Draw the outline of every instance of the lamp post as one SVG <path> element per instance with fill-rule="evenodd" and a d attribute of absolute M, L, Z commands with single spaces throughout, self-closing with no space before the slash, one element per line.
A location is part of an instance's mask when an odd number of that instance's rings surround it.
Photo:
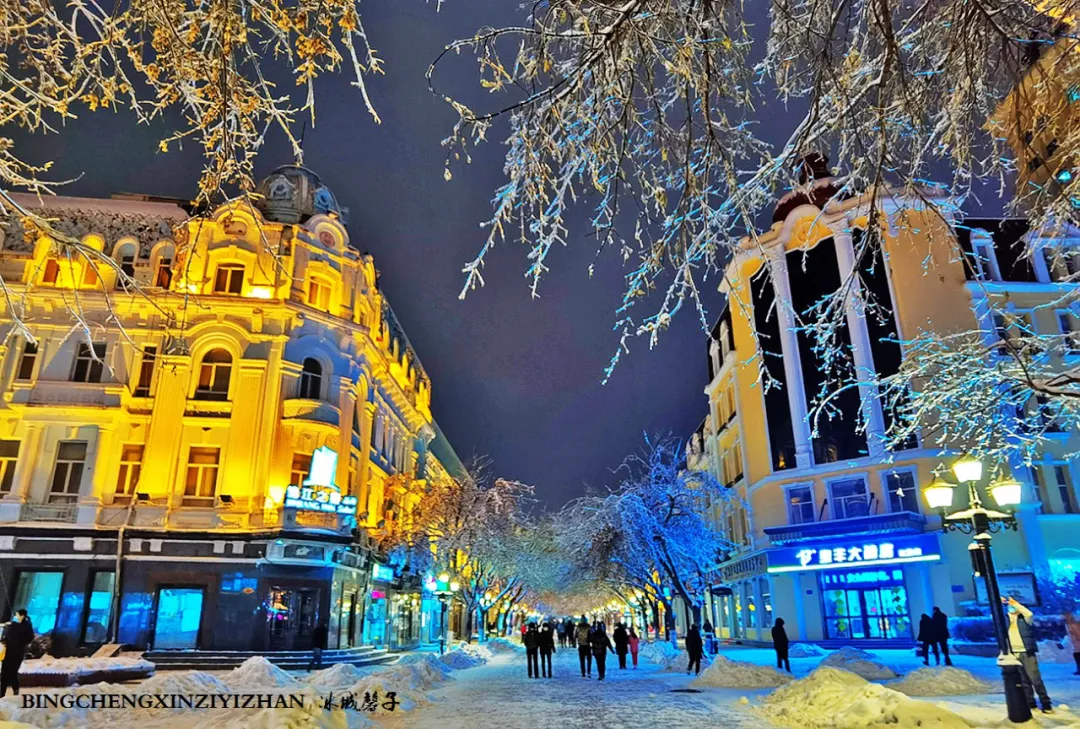
<path fill-rule="evenodd" d="M 930 508 L 938 510 L 942 516 L 943 532 L 957 531 L 974 535 L 969 550 L 975 575 L 983 578 L 999 651 L 997 662 L 1002 672 L 1009 720 L 1019 724 L 1033 718 L 1023 688 L 1022 666 L 1012 651 L 991 549 L 991 535 L 999 531 L 1017 530 L 1018 524 L 1013 514 L 985 508 L 976 485 L 982 478 L 982 462 L 970 457 L 963 457 L 951 466 L 958 482 L 966 484 L 968 491 L 968 507 L 950 514 L 956 486 L 937 478 L 922 490 Z M 1005 508 L 1018 506 L 1022 497 L 1022 485 L 1013 480 L 1001 480 L 991 485 L 987 490 L 998 506 Z"/>
<path fill-rule="evenodd" d="M 448 601 L 460 590 L 460 583 L 446 572 L 442 572 L 436 578 L 435 587 L 433 591 L 440 603 L 440 655 L 444 654 L 447 634 L 447 627 L 446 622 Z"/>

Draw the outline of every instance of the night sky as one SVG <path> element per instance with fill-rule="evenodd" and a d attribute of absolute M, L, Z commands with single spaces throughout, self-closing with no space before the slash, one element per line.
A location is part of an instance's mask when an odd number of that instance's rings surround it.
<path fill-rule="evenodd" d="M 598 487 L 613 483 L 612 469 L 642 444 L 642 432 L 670 431 L 688 437 L 707 413 L 706 336 L 692 312 L 684 309 L 654 352 L 638 340 L 606 387 L 599 383 L 618 340 L 612 326 L 622 290 L 622 266 L 616 255 L 604 254 L 591 281 L 586 274 L 595 249 L 582 213 L 571 232 L 572 248 L 554 251 L 548 260 L 553 269 L 536 300 L 529 297 L 524 248 L 514 244 L 494 249 L 483 273 L 488 285 L 460 302 L 461 266 L 474 257 L 485 236 L 478 224 L 489 217 L 492 192 L 503 182 L 501 136 L 473 151 L 473 165 L 456 167 L 453 182 L 443 180 L 444 150 L 439 146 L 455 119 L 452 109 L 428 92 L 423 73 L 445 43 L 485 25 L 521 22 L 517 4 L 503 0 L 448 0 L 440 13 L 422 0 L 362 3 L 365 26 L 385 65 L 386 75 L 368 81 L 383 124 L 375 126 L 346 75 L 324 78 L 317 89 L 318 121 L 305 137 L 305 164 L 317 172 L 350 212 L 350 235 L 355 246 L 374 255 L 382 286 L 433 381 L 434 415 L 462 459 L 490 455 L 497 475 L 534 484 L 540 499 L 553 508 L 583 493 L 587 484 Z M 55 159 L 54 179 L 83 176 L 60 193 L 104 198 L 115 191 L 193 197 L 202 161 L 196 149 L 162 154 L 156 150 L 164 128 L 137 127 L 128 113 L 86 112 L 59 135 L 16 138 L 22 155 L 32 161 Z M 482 103 L 472 59 L 463 52 L 440 77 L 450 90 Z M 279 134 L 260 153 L 260 174 L 292 160 Z M 707 285 L 714 309 L 718 300 L 715 278 Z M 765 119 L 790 127 L 775 108 Z"/>

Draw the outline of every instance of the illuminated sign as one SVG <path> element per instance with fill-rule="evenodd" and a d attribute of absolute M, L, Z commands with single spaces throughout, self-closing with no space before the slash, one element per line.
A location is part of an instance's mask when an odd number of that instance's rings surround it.
<path fill-rule="evenodd" d="M 348 515 L 355 515 L 358 503 L 356 496 L 342 495 L 339 488 L 334 482 L 336 475 L 338 457 L 336 452 L 324 446 L 313 452 L 309 476 L 301 485 L 290 485 L 286 490 L 284 506 L 302 511 L 319 512 Z"/>
<path fill-rule="evenodd" d="M 903 570 L 899 568 L 886 568 L 847 572 L 826 572 L 820 575 L 821 583 L 824 589 L 865 585 L 876 586 L 903 585 Z"/>
<path fill-rule="evenodd" d="M 372 581 L 391 582 L 394 578 L 394 573 L 393 569 L 377 563 L 372 566 L 371 577 Z"/>
<path fill-rule="evenodd" d="M 941 560 L 936 534 L 922 534 L 909 536 L 899 536 L 889 539 L 846 540 L 842 543 L 797 546 L 769 551 L 769 573 L 775 573 L 838 569 Z"/>

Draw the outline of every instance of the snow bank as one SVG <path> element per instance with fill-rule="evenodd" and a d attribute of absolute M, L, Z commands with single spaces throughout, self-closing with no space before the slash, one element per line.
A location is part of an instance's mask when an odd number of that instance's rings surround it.
<path fill-rule="evenodd" d="M 731 660 L 719 654 L 702 674 L 690 684 L 695 687 L 738 688 L 772 688 L 780 686 L 793 680 L 789 674 L 782 673 L 771 667 Z"/>
<path fill-rule="evenodd" d="M 399 664 L 387 670 L 379 672 L 360 680 L 348 690 L 359 702 L 368 694 L 377 695 L 380 711 L 388 693 L 394 691 L 396 700 L 400 703 L 394 711 L 410 711 L 430 700 L 426 692 L 435 685 L 446 680 L 445 665 L 441 670 L 434 665 L 440 662 L 431 655 L 432 660 L 406 664 Z"/>
<path fill-rule="evenodd" d="M 980 680 L 968 671 L 953 667 L 923 667 L 908 674 L 904 679 L 887 684 L 889 688 L 911 696 L 954 696 L 991 693 L 994 687 Z"/>
<path fill-rule="evenodd" d="M 789 658 L 804 658 L 824 656 L 828 653 L 828 651 L 814 644 L 808 643 L 796 643 L 789 646 Z"/>
<path fill-rule="evenodd" d="M 140 658 L 117 657 L 107 658 L 55 658 L 47 654 L 41 658 L 25 660 L 20 669 L 20 675 L 33 674 L 82 674 L 115 671 L 142 671 L 152 673 L 155 668 L 154 664 Z"/>
<path fill-rule="evenodd" d="M 669 660 L 680 655 L 680 650 L 669 642 L 661 642 L 644 643 L 639 645 L 639 656 L 642 660 L 653 663 L 666 666 Z"/>
<path fill-rule="evenodd" d="M 1066 640 L 1060 641 L 1046 640 L 1038 642 L 1038 658 L 1041 663 L 1070 664 L 1074 664 L 1073 651 L 1071 644 Z"/>
<path fill-rule="evenodd" d="M 829 667 L 817 669 L 806 678 L 792 682 L 776 690 L 766 697 L 758 712 L 776 724 L 803 729 L 864 729 L 870 727 L 888 726 L 892 729 L 969 729 L 969 723 L 959 715 L 931 703 L 912 699 L 904 694 L 881 685 L 871 683 L 851 672 Z"/>
<path fill-rule="evenodd" d="M 257 689 L 279 688 L 295 686 L 298 682 L 285 671 L 275 666 L 263 656 L 252 656 L 246 660 L 238 667 L 224 676 L 225 683 L 234 689 L 259 688 Z"/>
<path fill-rule="evenodd" d="M 523 650 L 523 646 L 519 643 L 515 643 L 504 637 L 498 637 L 487 641 L 486 646 L 493 654 L 501 654 L 519 652 Z"/>
<path fill-rule="evenodd" d="M 867 680 L 885 680 L 898 678 L 898 674 L 890 668 L 873 660 L 874 656 L 866 651 L 848 646 L 844 646 L 827 657 L 819 663 L 819 667 L 830 667 L 839 668 L 857 675 Z"/>
<path fill-rule="evenodd" d="M 456 670 L 472 668 L 487 663 L 486 659 L 475 653 L 458 649 L 455 649 L 444 654 L 438 659 L 446 666 L 452 669 Z"/>
<path fill-rule="evenodd" d="M 371 672 L 346 663 L 340 663 L 313 673 L 304 681 L 310 686 L 317 689 L 340 689 L 350 686 L 368 676 Z M 410 654 L 407 658 L 412 658 L 415 654 Z"/>
<path fill-rule="evenodd" d="M 215 694 L 230 693 L 232 689 L 217 677 L 209 673 L 197 671 L 182 671 L 157 674 L 138 685 L 138 690 L 143 693 L 158 694 Z"/>
<path fill-rule="evenodd" d="M 486 662 L 495 656 L 494 652 L 488 648 L 486 644 L 476 644 L 459 641 L 451 649 L 461 651 L 482 659 Z"/>

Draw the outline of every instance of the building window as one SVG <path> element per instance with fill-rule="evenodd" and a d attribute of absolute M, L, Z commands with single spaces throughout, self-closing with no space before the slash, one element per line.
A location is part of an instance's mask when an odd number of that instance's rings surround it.
<path fill-rule="evenodd" d="M 1037 464 L 1031 464 L 1030 469 L 1033 483 L 1035 487 L 1036 493 L 1039 503 L 1037 513 L 1045 513 L 1049 503 L 1042 475 L 1041 466 Z"/>
<path fill-rule="evenodd" d="M 0 493 L 10 493 L 12 487 L 20 446 L 20 442 L 16 440 L 0 440 Z"/>
<path fill-rule="evenodd" d="M 57 283 L 59 275 L 59 262 L 53 258 L 48 258 L 45 263 L 45 268 L 42 277 L 42 284 L 49 285 L 55 286 Z"/>
<path fill-rule="evenodd" d="M 831 512 L 834 519 L 845 519 L 866 516 L 869 512 L 868 507 L 866 483 L 863 478 L 853 478 L 834 481 L 829 484 L 831 497 Z"/>
<path fill-rule="evenodd" d="M 121 459 L 115 493 L 118 495 L 133 496 L 139 483 L 144 449 L 143 444 L 125 444 L 122 448 Z"/>
<path fill-rule="evenodd" d="M 303 368 L 300 379 L 299 397 L 303 399 L 309 399 L 316 400 L 321 399 L 322 383 L 322 368 L 319 362 L 312 358 L 306 358 L 303 363 Z"/>
<path fill-rule="evenodd" d="M 64 573 L 59 571 L 26 571 L 19 573 L 16 584 L 14 605 L 26 610 L 35 632 L 39 635 L 47 634 L 55 628 L 59 609 Z"/>
<path fill-rule="evenodd" d="M 290 485 L 302 485 L 307 479 L 310 472 L 312 454 L 294 453 L 292 462 L 290 480 Z"/>
<path fill-rule="evenodd" d="M 308 283 L 307 300 L 308 305 L 323 311 L 329 311 L 332 291 L 331 286 L 325 281 L 315 278 L 311 278 Z"/>
<path fill-rule="evenodd" d="M 143 348 L 143 353 L 140 366 L 138 383 L 134 395 L 137 397 L 148 397 L 150 393 L 156 361 L 157 346 L 148 346 Z"/>
<path fill-rule="evenodd" d="M 98 277 L 95 263 L 90 259 L 86 258 L 83 277 L 83 282 L 85 286 L 96 286 L 98 282 Z"/>
<path fill-rule="evenodd" d="M 797 486 L 786 489 L 789 523 L 794 525 L 815 522 L 815 506 L 811 486 Z"/>
<path fill-rule="evenodd" d="M 162 288 L 169 288 L 171 283 L 172 275 L 172 257 L 161 256 L 158 261 L 154 281 L 154 286 Z"/>
<path fill-rule="evenodd" d="M 1071 514 L 1076 513 L 1077 510 L 1073 498 L 1072 488 L 1067 466 L 1063 465 L 1054 465 L 1055 477 L 1058 487 L 1064 513 Z"/>
<path fill-rule="evenodd" d="M 232 357 L 228 352 L 222 349 L 215 349 L 206 354 L 201 362 L 198 385 L 196 391 L 196 399 L 224 401 L 228 399 L 232 365 Z"/>
<path fill-rule="evenodd" d="M 36 343 L 29 341 L 25 341 L 19 363 L 17 375 L 17 380 L 32 380 L 38 352 L 38 347 Z"/>
<path fill-rule="evenodd" d="M 1075 354 L 1080 353 L 1080 329 L 1078 329 L 1075 316 L 1069 311 L 1058 311 L 1056 313 L 1060 332 L 1063 336 L 1063 351 L 1067 354 Z"/>
<path fill-rule="evenodd" d="M 976 271 L 979 279 L 986 280 L 1001 281 L 1001 276 L 997 262 L 992 239 L 988 237 L 984 238 L 972 239 L 972 248 Z"/>
<path fill-rule="evenodd" d="M 761 607 L 760 605 L 762 623 L 761 627 L 768 628 L 772 626 L 773 619 L 772 612 L 771 596 L 768 577 L 759 577 L 759 590 L 761 597 Z"/>
<path fill-rule="evenodd" d="M 128 290 L 134 287 L 134 282 L 135 268 L 134 264 L 135 258 L 135 247 L 131 244 L 125 244 L 118 252 L 118 260 L 120 272 L 118 279 L 118 283 L 121 289 Z"/>
<path fill-rule="evenodd" d="M 87 603 L 87 610 L 82 639 L 84 644 L 97 644 L 104 643 L 108 636 L 108 628 L 111 622 L 112 606 L 112 594 L 115 575 L 114 571 L 95 571 L 92 578 L 91 589 Z"/>
<path fill-rule="evenodd" d="M 888 473 L 885 477 L 885 487 L 887 491 L 890 511 L 895 512 L 909 511 L 919 514 L 919 494 L 915 482 L 915 473 L 910 471 Z"/>
<path fill-rule="evenodd" d="M 106 343 L 94 342 L 92 346 L 81 342 L 78 345 L 71 381 L 83 383 L 100 383 L 102 379 L 106 349 Z"/>
<path fill-rule="evenodd" d="M 50 490 L 49 501 L 56 503 L 74 502 L 78 496 L 80 484 L 85 466 L 87 450 L 87 443 L 83 441 L 61 441 L 58 445 L 56 460 Z"/>
<path fill-rule="evenodd" d="M 225 294 L 233 294 L 238 295 L 242 293 L 245 270 L 244 266 L 239 264 L 225 264 L 217 267 L 214 285 L 214 293 Z"/>
<path fill-rule="evenodd" d="M 184 495 L 189 498 L 212 499 L 216 493 L 217 479 L 219 466 L 220 448 L 214 447 L 192 447 L 189 452 Z"/>

